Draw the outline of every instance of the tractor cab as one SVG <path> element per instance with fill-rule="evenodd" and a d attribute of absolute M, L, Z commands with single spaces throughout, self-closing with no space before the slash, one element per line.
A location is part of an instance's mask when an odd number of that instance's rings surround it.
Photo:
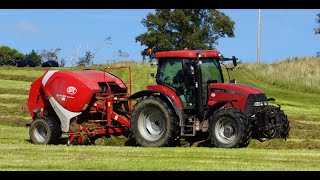
<path fill-rule="evenodd" d="M 224 81 L 223 75 L 220 63 L 225 59 L 218 51 L 212 50 L 203 50 L 199 51 L 193 50 L 184 50 L 180 51 L 160 52 L 155 54 L 158 61 L 158 67 L 157 71 L 156 80 L 157 84 L 163 85 L 168 87 L 175 91 L 179 97 L 183 105 L 184 109 L 196 109 L 197 89 L 201 83 L 202 89 L 200 96 L 203 101 L 203 105 L 206 106 L 208 95 L 208 90 L 209 84 L 214 83 L 223 83 Z M 236 65 L 236 61 L 234 61 L 234 65 Z"/>

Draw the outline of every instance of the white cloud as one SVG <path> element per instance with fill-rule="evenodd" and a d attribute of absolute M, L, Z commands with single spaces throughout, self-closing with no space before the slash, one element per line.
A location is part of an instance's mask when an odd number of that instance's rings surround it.
<path fill-rule="evenodd" d="M 15 26 L 19 29 L 18 30 L 28 33 L 35 33 L 39 32 L 39 29 L 37 28 L 33 25 L 29 23 L 25 22 L 22 22 L 18 24 Z"/>

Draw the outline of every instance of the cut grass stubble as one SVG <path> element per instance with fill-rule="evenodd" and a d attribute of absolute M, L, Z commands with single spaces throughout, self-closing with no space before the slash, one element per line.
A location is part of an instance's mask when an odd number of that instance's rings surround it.
<path fill-rule="evenodd" d="M 118 143 L 124 139 L 100 139 L 101 144 L 85 146 L 69 146 L 65 144 L 44 146 L 31 144 L 29 140 L 28 129 L 25 124 L 31 122 L 28 111 L 22 111 L 20 106 L 26 104 L 27 97 L 31 82 L 34 78 L 43 74 L 46 69 L 40 68 L 14 68 L 8 69 L 1 67 L 0 80 L 0 160 L 1 170 L 26 170 L 30 171 L 39 170 L 79 170 L 83 171 L 92 170 L 123 170 L 130 171 L 141 170 L 145 171 L 180 170 L 216 170 L 229 171 L 255 170 L 259 171 L 300 170 L 320 170 L 319 144 L 320 116 L 320 93 L 316 92 L 319 85 L 312 83 L 304 86 L 301 78 L 308 82 L 311 77 L 310 83 L 320 73 L 315 69 L 311 69 L 319 66 L 311 66 L 305 67 L 314 75 L 300 74 L 296 69 L 294 73 L 284 77 L 281 73 L 287 73 L 280 64 L 258 66 L 247 64 L 241 64 L 232 72 L 231 78 L 234 74 L 238 82 L 256 87 L 266 92 L 267 96 L 275 98 L 277 103 L 281 104 L 290 121 L 291 127 L 290 135 L 287 141 L 279 139 L 268 141 L 262 143 L 256 140 L 252 140 L 247 148 L 237 149 L 223 149 L 203 147 L 148 148 L 125 146 Z M 139 65 L 133 64 L 132 71 L 133 93 L 145 89 L 147 84 L 153 84 L 155 80 L 148 75 L 153 72 L 157 70 L 146 65 Z M 122 78 L 129 84 L 128 72 L 125 70 L 109 71 Z M 293 75 L 300 76 L 299 84 L 292 83 L 294 79 Z M 102 70 L 105 66 L 89 67 Z M 75 68 L 59 68 L 68 70 L 85 68 Z M 285 78 L 279 79 L 275 80 L 277 76 Z M 298 69 L 300 63 L 295 63 Z M 286 80 L 291 77 L 293 80 Z M 306 60 L 301 62 L 308 63 Z"/>

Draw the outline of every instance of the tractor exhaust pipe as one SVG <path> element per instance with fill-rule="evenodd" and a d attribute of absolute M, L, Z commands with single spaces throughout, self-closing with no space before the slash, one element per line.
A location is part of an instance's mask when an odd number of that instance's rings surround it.
<path fill-rule="evenodd" d="M 203 92 L 201 72 L 201 61 L 198 59 L 202 56 L 198 53 L 197 54 L 197 58 L 195 66 L 195 87 L 196 99 L 195 103 L 196 109 L 198 113 L 198 118 L 200 121 L 203 120 L 204 115 L 203 98 Z"/>

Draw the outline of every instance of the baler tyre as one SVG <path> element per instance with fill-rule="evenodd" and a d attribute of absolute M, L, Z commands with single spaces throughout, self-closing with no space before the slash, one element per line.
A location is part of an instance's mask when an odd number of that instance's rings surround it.
<path fill-rule="evenodd" d="M 251 136 L 251 125 L 243 113 L 236 109 L 232 107 L 225 107 L 227 108 L 222 108 L 218 110 L 210 117 L 209 128 L 209 139 L 214 147 L 223 148 L 236 148 L 247 147 L 249 143 Z"/>
<path fill-rule="evenodd" d="M 37 118 L 34 120 L 32 122 L 30 126 L 29 133 L 31 142 L 35 144 L 43 144 L 41 145 L 50 144 L 58 144 L 62 134 L 60 127 L 57 121 L 52 117 L 47 117 L 43 118 Z"/>
<path fill-rule="evenodd" d="M 277 129 L 276 127 L 275 132 L 271 138 L 280 138 L 287 139 L 289 135 L 289 129 L 290 131 L 289 122 L 287 116 L 283 111 L 284 110 L 275 110 L 275 118 Z"/>
<path fill-rule="evenodd" d="M 180 133 L 178 126 L 178 121 L 175 115 L 170 107 L 164 101 L 157 97 L 151 96 L 147 97 L 143 97 L 140 101 L 138 101 L 135 105 L 132 112 L 131 119 L 131 128 L 132 134 L 138 145 L 148 147 L 176 146 L 179 141 L 179 137 Z"/>

